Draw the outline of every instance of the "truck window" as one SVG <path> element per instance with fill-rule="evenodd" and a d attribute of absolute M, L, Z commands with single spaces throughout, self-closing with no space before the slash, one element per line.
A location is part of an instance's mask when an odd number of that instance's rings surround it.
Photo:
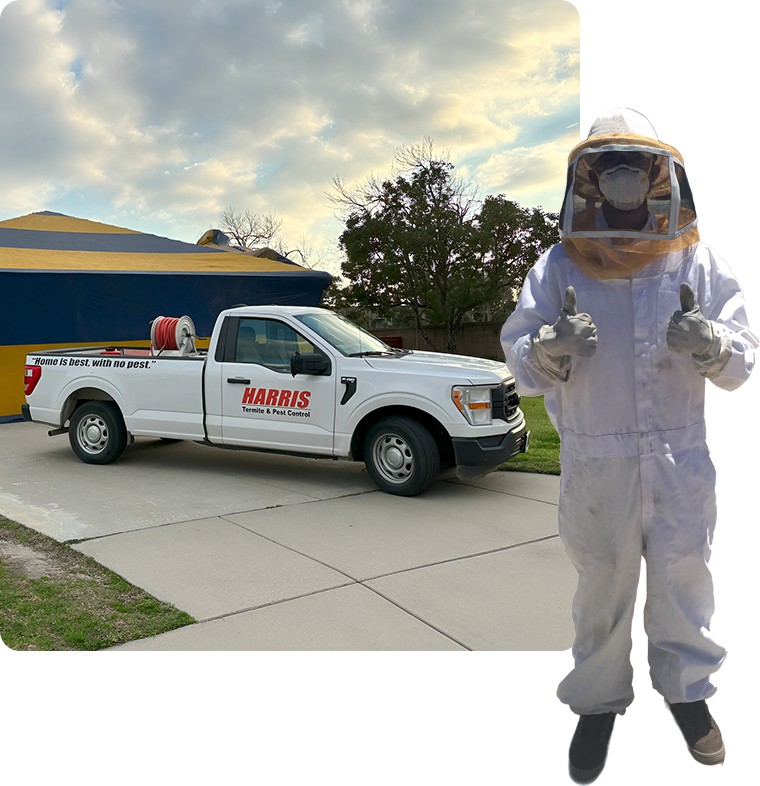
<path fill-rule="evenodd" d="M 241 318 L 239 322 L 235 358 L 235 362 L 260 364 L 280 373 L 290 373 L 290 363 L 293 352 L 310 353 L 315 351 L 313 345 L 286 324 L 273 319 Z"/>
<path fill-rule="evenodd" d="M 294 317 L 326 340 L 345 356 L 365 351 L 386 352 L 393 354 L 392 348 L 373 335 L 344 317 L 333 312 L 321 310 L 313 312 L 308 312 Z"/>

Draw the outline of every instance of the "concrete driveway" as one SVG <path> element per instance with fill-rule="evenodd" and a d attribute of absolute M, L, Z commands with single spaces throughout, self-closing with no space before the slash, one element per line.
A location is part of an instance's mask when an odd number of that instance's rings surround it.
<path fill-rule="evenodd" d="M 87 466 L 73 456 L 66 436 L 47 437 L 48 427 L 27 422 L 0 425 L 0 513 L 86 553 L 134 584 L 196 617 L 196 625 L 113 648 L 159 650 L 565 650 L 572 644 L 571 603 L 577 577 L 557 536 L 558 477 L 498 472 L 476 482 L 440 481 L 419 498 L 400 498 L 377 491 L 361 464 L 212 449 L 200 445 L 139 438 L 112 466 Z"/>

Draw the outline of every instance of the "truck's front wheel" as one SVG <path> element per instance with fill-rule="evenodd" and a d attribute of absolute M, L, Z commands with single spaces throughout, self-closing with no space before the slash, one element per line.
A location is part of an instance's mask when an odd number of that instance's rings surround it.
<path fill-rule="evenodd" d="M 74 453 L 82 462 L 94 464 L 109 464 L 120 456 L 126 447 L 127 439 L 126 427 L 117 405 L 111 402 L 94 401 L 83 404 L 72 414 L 69 430 L 69 440 Z"/>
<path fill-rule="evenodd" d="M 434 480 L 440 468 L 440 456 L 437 444 L 428 430 L 413 418 L 400 416 L 385 417 L 372 426 L 367 435 L 364 448 L 364 459 L 369 475 L 380 489 L 391 494 L 406 496 L 415 496 L 426 490 Z"/>

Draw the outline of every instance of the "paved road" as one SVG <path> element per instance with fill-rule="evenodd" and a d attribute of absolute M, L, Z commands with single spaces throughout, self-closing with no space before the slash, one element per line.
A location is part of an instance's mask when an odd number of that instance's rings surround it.
<path fill-rule="evenodd" d="M 572 644 L 571 602 L 576 578 L 557 536 L 558 477 L 498 472 L 476 482 L 440 481 L 419 498 L 400 498 L 377 491 L 361 464 L 209 449 L 200 445 L 139 438 L 116 463 L 104 467 L 85 465 L 73 456 L 66 436 L 48 437 L 45 425 L 13 422 L 0 426 L 0 513 L 79 549 L 145 590 L 195 616 L 198 624 L 113 649 L 197 650 L 565 650 Z"/>

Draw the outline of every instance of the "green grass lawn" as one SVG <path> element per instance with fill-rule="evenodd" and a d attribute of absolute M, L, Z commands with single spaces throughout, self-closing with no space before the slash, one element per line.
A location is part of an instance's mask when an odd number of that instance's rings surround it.
<path fill-rule="evenodd" d="M 559 451 L 560 443 L 559 435 L 551 423 L 545 410 L 543 396 L 540 397 L 522 397 L 520 406 L 525 415 L 527 426 L 531 433 L 529 448 L 526 453 L 520 454 L 502 465 L 501 470 L 510 471 L 519 471 L 560 475 Z"/>
<path fill-rule="evenodd" d="M 171 630 L 195 622 L 193 618 L 130 584 L 89 557 L 44 535 L 0 516 L 0 636 L 7 647 L 17 650 L 96 650 Z"/>

